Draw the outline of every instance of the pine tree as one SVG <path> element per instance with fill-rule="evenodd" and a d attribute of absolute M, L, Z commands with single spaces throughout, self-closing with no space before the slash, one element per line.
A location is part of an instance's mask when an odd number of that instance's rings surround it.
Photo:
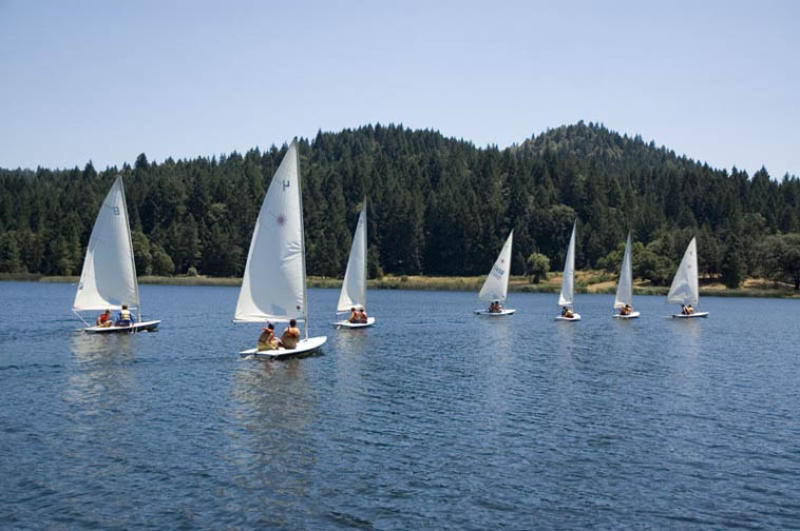
<path fill-rule="evenodd" d="M 744 261 L 744 254 L 740 238 L 733 232 L 729 237 L 726 246 L 721 267 L 722 280 L 726 287 L 731 288 L 738 288 L 744 279 L 744 272 L 745 268 Z"/>

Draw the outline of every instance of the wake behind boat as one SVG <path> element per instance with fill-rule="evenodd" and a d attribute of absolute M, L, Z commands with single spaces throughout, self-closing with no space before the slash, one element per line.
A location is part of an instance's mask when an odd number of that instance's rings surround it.
<path fill-rule="evenodd" d="M 292 142 L 270 184 L 261 207 L 254 230 L 235 312 L 234 323 L 262 323 L 290 321 L 294 319 L 304 322 L 305 338 L 296 337 L 295 348 L 285 348 L 277 345 L 277 340 L 267 349 L 249 349 L 239 352 L 243 356 L 278 358 L 306 354 L 319 349 L 327 340 L 327 336 L 309 337 L 308 327 L 307 297 L 302 199 L 299 174 L 299 157 L 297 143 Z"/>
<path fill-rule="evenodd" d="M 337 329 L 344 328 L 355 329 L 368 327 L 374 325 L 376 318 L 366 316 L 367 249 L 367 201 L 365 196 L 353 238 L 347 266 L 337 306 L 337 313 L 352 312 L 350 318 L 337 321 L 332 323 Z"/>
<path fill-rule="evenodd" d="M 512 230 L 500 252 L 478 295 L 479 300 L 490 303 L 489 309 L 485 310 L 475 310 L 474 313 L 481 316 L 500 317 L 507 316 L 514 314 L 517 310 L 502 308 L 501 303 L 506 301 L 507 297 L 510 274 L 511 258 L 511 253 L 513 242 L 513 230 Z"/>
<path fill-rule="evenodd" d="M 122 178 L 118 175 L 100 208 L 88 244 L 82 271 L 73 305 L 73 312 L 88 326 L 82 330 L 88 333 L 131 333 L 156 330 L 161 320 L 142 321 L 137 278 L 124 190 Z M 89 325 L 80 315 L 80 311 L 102 311 L 106 310 L 99 318 L 95 326 Z M 110 310 L 120 311 L 120 318 L 115 322 L 111 319 Z M 137 310 L 137 319 L 133 319 L 132 308 Z"/>

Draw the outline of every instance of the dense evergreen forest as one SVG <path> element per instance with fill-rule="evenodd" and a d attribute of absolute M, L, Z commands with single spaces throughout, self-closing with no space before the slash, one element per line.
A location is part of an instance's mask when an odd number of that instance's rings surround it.
<path fill-rule="evenodd" d="M 511 229 L 515 230 L 513 274 L 531 274 L 545 256 L 560 271 L 573 220 L 578 219 L 577 267 L 617 269 L 628 229 L 633 232 L 635 274 L 658 284 L 668 283 L 690 237 L 697 235 L 701 274 L 720 277 L 729 285 L 737 285 L 746 274 L 768 276 L 800 284 L 800 182 L 795 176 L 772 179 L 763 168 L 752 176 L 743 171 L 714 169 L 660 147 L 583 122 L 554 129 L 506 149 L 478 148 L 469 142 L 443 137 L 439 132 L 378 125 L 334 133 L 318 133 L 312 141 L 300 140 L 308 274 L 342 277 L 352 234 L 363 198 L 368 198 L 370 274 L 485 275 Z M 217 157 L 151 162 L 141 153 L 132 166 L 96 171 L 92 164 L 69 170 L 0 170 L 0 272 L 28 272 L 55 275 L 79 275 L 85 248 L 100 204 L 117 173 L 124 177 L 138 274 L 202 274 L 233 277 L 242 273 L 256 216 L 268 184 L 287 147 L 273 147 L 264 152 L 257 149 Z"/>

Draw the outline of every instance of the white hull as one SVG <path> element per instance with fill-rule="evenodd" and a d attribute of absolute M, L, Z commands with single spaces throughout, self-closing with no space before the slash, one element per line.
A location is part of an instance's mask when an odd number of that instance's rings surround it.
<path fill-rule="evenodd" d="M 683 319 L 707 317 L 709 314 L 709 312 L 698 312 L 691 314 L 687 315 L 681 314 L 672 314 L 673 319 L 674 318 Z"/>
<path fill-rule="evenodd" d="M 513 315 L 516 311 L 516 309 L 504 309 L 499 312 L 490 312 L 486 310 L 474 310 L 475 314 L 480 316 L 495 317 L 499 317 Z"/>
<path fill-rule="evenodd" d="M 633 312 L 629 315 L 625 315 L 615 314 L 613 317 L 617 319 L 632 319 L 637 318 L 640 316 L 640 312 Z"/>
<path fill-rule="evenodd" d="M 255 348 L 245 350 L 240 352 L 241 357 L 251 356 L 258 358 L 276 359 L 293 356 L 297 356 L 313 352 L 323 346 L 327 340 L 327 336 L 319 336 L 300 340 L 297 344 L 296 348 L 292 349 L 285 349 L 281 347 L 275 350 L 259 351 Z"/>
<path fill-rule="evenodd" d="M 338 321 L 332 323 L 334 327 L 341 328 L 349 328 L 353 329 L 370 327 L 376 323 L 376 317 L 368 317 L 366 323 L 352 323 L 347 320 Z"/>
<path fill-rule="evenodd" d="M 129 326 L 115 326 L 107 327 L 93 326 L 85 328 L 84 332 L 88 333 L 99 334 L 126 333 L 134 333 L 146 331 L 153 331 L 157 328 L 161 321 L 159 320 L 155 320 L 151 321 L 140 322 Z"/>
<path fill-rule="evenodd" d="M 570 318 L 565 317 L 561 316 L 560 315 L 555 318 L 555 320 L 560 321 L 577 321 L 581 320 L 581 315 L 577 313 L 574 313 L 574 317 Z"/>

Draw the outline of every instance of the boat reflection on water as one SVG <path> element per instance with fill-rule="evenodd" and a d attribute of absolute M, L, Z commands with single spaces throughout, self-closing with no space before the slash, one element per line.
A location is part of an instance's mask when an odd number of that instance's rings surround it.
<path fill-rule="evenodd" d="M 556 337 L 549 339 L 554 342 L 559 356 L 567 358 L 573 358 L 580 345 L 579 339 L 583 329 L 579 326 L 560 326 L 564 323 L 557 323 L 552 329 Z"/>
<path fill-rule="evenodd" d="M 475 406 L 484 425 L 487 445 L 500 445 L 499 435 L 502 431 L 501 424 L 511 407 L 510 403 L 518 398 L 517 391 L 521 376 L 516 369 L 515 340 L 517 340 L 519 319 L 515 317 L 492 319 L 480 319 L 478 328 L 481 336 L 481 343 L 475 358 L 474 374 L 479 375 L 481 395 Z M 490 362 L 487 362 L 486 353 L 491 353 Z"/>
<path fill-rule="evenodd" d="M 70 340 L 70 348 L 75 362 L 74 371 L 69 377 L 65 395 L 65 402 L 81 407 L 82 411 L 76 413 L 84 414 L 93 408 L 104 409 L 126 400 L 135 387 L 131 367 L 134 358 L 132 344 L 133 336 L 126 334 L 99 336 L 81 333 L 74 333 Z"/>
<path fill-rule="evenodd" d="M 381 350 L 383 347 L 381 341 L 376 345 L 374 331 L 368 328 L 356 329 L 346 329 L 342 328 L 332 335 L 332 350 L 338 354 L 333 357 L 335 377 L 332 383 L 332 395 L 336 397 L 337 403 L 344 415 L 357 415 L 363 401 L 369 399 L 369 391 L 365 381 L 365 374 L 372 374 L 384 360 L 385 351 Z M 379 332 L 378 337 L 384 337 Z"/>
<path fill-rule="evenodd" d="M 702 375 L 697 371 L 702 371 L 702 357 L 700 351 L 704 326 L 709 324 L 702 319 L 687 319 L 680 322 L 674 331 L 672 339 L 673 345 L 671 378 L 674 382 L 676 389 L 693 393 L 699 382 L 705 381 L 707 375 Z"/>
<path fill-rule="evenodd" d="M 482 340 L 486 342 L 486 347 L 495 353 L 493 359 L 502 359 L 512 351 L 518 330 L 514 327 L 516 317 L 504 319 L 484 319 L 478 320 L 480 333 Z"/>
<path fill-rule="evenodd" d="M 252 516 L 261 524 L 285 525 L 286 511 L 291 511 L 295 501 L 307 497 L 316 456 L 316 450 L 311 427 L 318 415 L 319 405 L 307 373 L 312 367 L 308 360 L 290 359 L 279 362 L 243 362 L 239 371 L 235 373 L 231 392 L 233 425 L 228 439 L 230 446 L 225 453 L 230 467 L 235 470 L 232 480 L 244 493 L 252 493 L 260 502 L 254 505 L 251 500 L 241 502 L 249 511 L 260 510 L 260 514 Z M 279 505 L 283 507 L 283 512 L 273 510 Z"/>
<path fill-rule="evenodd" d="M 366 329 L 341 329 L 331 338 L 332 342 L 333 350 L 340 353 L 362 353 L 364 348 L 368 343 L 370 330 Z"/>
<path fill-rule="evenodd" d="M 115 478 L 130 472 L 126 465 L 141 449 L 135 442 L 139 418 L 136 405 L 141 389 L 137 384 L 134 367 L 134 358 L 131 335 L 95 336 L 79 332 L 71 336 L 69 344 L 73 359 L 61 397 L 63 406 L 60 413 L 61 430 L 57 442 L 64 456 L 68 456 L 73 464 L 75 473 L 68 473 L 58 480 L 73 484 L 80 482 L 84 485 L 108 492 L 119 486 Z M 105 466 L 86 466 L 87 463 L 101 463 Z M 114 466 L 115 473 L 109 475 L 109 466 Z"/>

